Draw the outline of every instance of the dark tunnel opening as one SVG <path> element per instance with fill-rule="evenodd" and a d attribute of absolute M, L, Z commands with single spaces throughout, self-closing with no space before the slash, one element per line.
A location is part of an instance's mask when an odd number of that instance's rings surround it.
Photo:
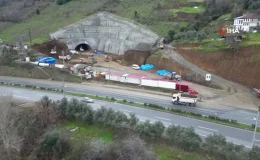
<path fill-rule="evenodd" d="M 91 49 L 91 47 L 87 44 L 80 44 L 76 46 L 75 50 L 78 51 L 90 51 Z"/>

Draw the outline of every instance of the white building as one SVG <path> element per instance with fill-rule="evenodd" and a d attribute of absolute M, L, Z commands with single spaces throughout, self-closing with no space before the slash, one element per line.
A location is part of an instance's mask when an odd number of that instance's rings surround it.
<path fill-rule="evenodd" d="M 255 28 L 260 25 L 260 15 L 255 14 L 251 13 L 247 13 L 249 14 L 245 14 L 242 16 L 234 18 L 234 25 L 235 29 L 241 30 L 247 32 L 251 31 Z"/>

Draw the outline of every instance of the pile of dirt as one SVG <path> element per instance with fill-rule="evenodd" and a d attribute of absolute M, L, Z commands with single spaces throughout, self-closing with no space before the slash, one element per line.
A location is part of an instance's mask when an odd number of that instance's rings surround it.
<path fill-rule="evenodd" d="M 19 66 L 14 67 L 6 66 L 0 66 L 0 76 L 4 76 L 21 77 L 25 78 L 42 79 L 50 79 L 60 81 L 64 78 L 64 81 L 73 82 L 81 82 L 80 78 L 72 75 L 70 73 L 68 70 L 63 70 L 56 68 L 51 68 L 53 67 L 48 68 L 32 67 L 29 68 L 24 66 L 25 67 Z"/>
<path fill-rule="evenodd" d="M 260 52 L 259 54 L 260 47 L 252 47 L 240 48 L 238 52 L 235 54 L 231 51 L 228 50 L 212 52 L 207 52 L 199 50 L 188 50 L 183 48 L 178 46 L 178 53 L 185 57 L 188 60 L 198 66 L 204 69 L 221 76 L 229 80 L 243 84 L 252 87 L 256 88 L 260 88 L 260 69 L 259 71 L 260 65 Z"/>
<path fill-rule="evenodd" d="M 66 44 L 57 40 L 53 40 L 40 44 L 36 44 L 31 47 L 36 50 L 37 50 L 37 51 L 45 54 L 50 55 L 51 50 L 55 48 L 56 46 L 56 51 L 58 55 L 61 55 L 63 50 L 64 51 L 66 52 L 63 54 L 67 55 L 68 53 L 68 48 Z"/>
<path fill-rule="evenodd" d="M 147 63 L 152 64 L 155 66 L 155 69 L 160 70 L 167 70 L 171 72 L 176 72 L 177 74 L 181 74 L 182 78 L 187 81 L 193 82 L 199 84 L 213 88 L 221 88 L 221 87 L 210 83 L 206 83 L 204 77 L 198 74 L 193 73 L 193 72 L 188 69 L 181 66 L 175 63 L 171 60 L 167 58 L 162 58 L 152 57 L 152 56 L 147 59 Z"/>
<path fill-rule="evenodd" d="M 147 58 L 151 56 L 152 52 L 150 51 L 139 51 L 133 50 L 129 50 L 127 51 L 126 51 L 123 57 L 123 63 L 127 65 L 129 65 L 136 64 L 141 65 L 145 64 Z"/>

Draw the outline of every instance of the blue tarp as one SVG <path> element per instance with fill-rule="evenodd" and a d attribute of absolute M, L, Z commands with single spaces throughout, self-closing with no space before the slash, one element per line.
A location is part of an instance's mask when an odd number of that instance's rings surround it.
<path fill-rule="evenodd" d="M 166 70 L 158 70 L 156 73 L 161 76 L 164 76 L 166 74 L 172 75 L 172 72 L 170 72 Z"/>
<path fill-rule="evenodd" d="M 145 71 L 146 70 L 150 70 L 154 68 L 154 65 L 150 64 L 144 64 L 146 65 L 141 65 L 140 69 Z"/>
<path fill-rule="evenodd" d="M 42 63 L 55 64 L 56 63 L 56 59 L 55 59 L 52 57 L 46 57 L 42 58 L 36 62 Z"/>
<path fill-rule="evenodd" d="M 97 52 L 93 52 L 93 54 L 102 54 L 102 52 L 98 51 Z"/>

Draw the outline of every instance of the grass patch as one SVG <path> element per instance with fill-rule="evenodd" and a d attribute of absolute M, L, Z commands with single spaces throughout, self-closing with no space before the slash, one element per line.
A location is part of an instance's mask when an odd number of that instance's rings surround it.
<path fill-rule="evenodd" d="M 193 7 L 184 7 L 177 9 L 171 9 L 170 12 L 174 15 L 175 15 L 179 12 L 192 13 L 199 13 L 205 10 L 206 9 L 202 6 L 197 6 L 197 8 Z"/>
<path fill-rule="evenodd" d="M 58 128 L 71 130 L 77 128 L 73 133 L 73 139 L 80 140 L 89 140 L 95 138 L 97 138 L 107 143 L 111 142 L 112 140 L 112 133 L 113 133 L 112 129 L 108 127 L 104 127 L 101 125 L 97 123 L 90 125 L 83 125 L 82 123 L 74 122 L 67 122 Z"/>
<path fill-rule="evenodd" d="M 156 141 L 153 145 L 154 152 L 158 154 L 161 160 L 176 160 L 180 159 L 187 160 L 202 160 L 206 159 L 204 157 L 192 152 L 186 152 L 181 150 L 174 147 L 170 147 L 165 145 L 161 145 L 160 143 L 156 143 Z"/>
<path fill-rule="evenodd" d="M 151 58 L 167 58 L 167 56 L 160 50 L 156 51 L 153 55 L 152 53 Z"/>

